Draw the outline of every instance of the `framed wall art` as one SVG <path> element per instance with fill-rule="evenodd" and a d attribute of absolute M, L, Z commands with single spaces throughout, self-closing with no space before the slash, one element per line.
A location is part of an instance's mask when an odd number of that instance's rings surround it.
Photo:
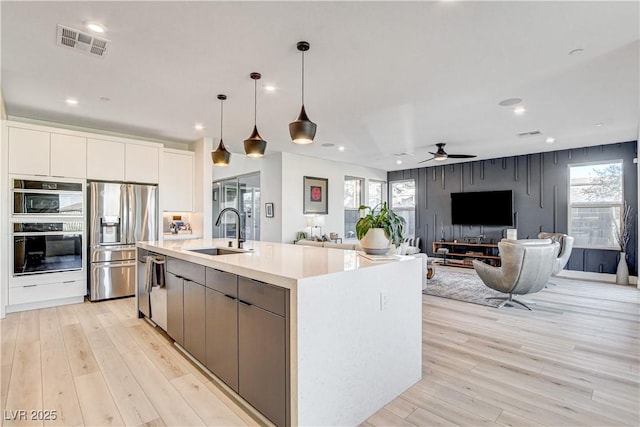
<path fill-rule="evenodd" d="M 265 213 L 267 218 L 273 218 L 274 216 L 274 204 L 272 203 L 265 203 Z"/>
<path fill-rule="evenodd" d="M 328 214 L 328 179 L 322 178 L 303 176 L 303 214 Z"/>

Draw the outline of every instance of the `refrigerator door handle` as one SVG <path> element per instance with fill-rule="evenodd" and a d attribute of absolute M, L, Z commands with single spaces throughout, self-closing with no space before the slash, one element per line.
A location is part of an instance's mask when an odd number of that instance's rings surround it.
<path fill-rule="evenodd" d="M 121 241 L 123 244 L 127 244 L 131 243 L 130 234 L 130 215 L 129 196 L 129 189 L 127 184 L 120 184 L 120 210 L 122 228 L 121 235 Z"/>

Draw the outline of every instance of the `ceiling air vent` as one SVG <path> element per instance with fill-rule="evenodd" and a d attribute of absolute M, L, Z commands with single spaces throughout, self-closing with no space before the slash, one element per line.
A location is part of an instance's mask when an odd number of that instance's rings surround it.
<path fill-rule="evenodd" d="M 69 27 L 64 26 L 59 24 L 57 28 L 57 43 L 60 45 L 72 48 L 90 54 L 102 57 L 106 54 L 108 46 L 110 43 L 108 40 L 99 38 Z"/>
<path fill-rule="evenodd" d="M 525 132 L 517 134 L 518 137 L 528 137 L 540 135 L 543 134 L 538 130 L 533 131 Z"/>

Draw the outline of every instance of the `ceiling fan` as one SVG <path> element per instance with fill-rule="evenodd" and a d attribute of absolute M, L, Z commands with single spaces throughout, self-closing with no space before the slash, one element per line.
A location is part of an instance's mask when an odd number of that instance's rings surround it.
<path fill-rule="evenodd" d="M 418 162 L 419 163 L 426 162 L 432 160 L 440 161 L 444 161 L 450 158 L 454 159 L 471 158 L 477 157 L 476 155 L 462 154 L 448 154 L 444 149 L 445 143 L 437 143 L 436 145 L 438 148 L 436 152 L 428 152 L 435 157 Z"/>

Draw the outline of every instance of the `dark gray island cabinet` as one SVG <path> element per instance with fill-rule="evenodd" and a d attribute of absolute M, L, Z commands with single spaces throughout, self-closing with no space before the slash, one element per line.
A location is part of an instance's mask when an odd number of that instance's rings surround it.
<path fill-rule="evenodd" d="M 422 378 L 422 260 L 412 257 L 380 261 L 368 259 L 355 251 L 258 241 L 247 241 L 242 249 L 228 247 L 228 241 L 223 239 L 199 239 L 185 241 L 137 242 L 140 257 L 147 251 L 165 257 L 166 267 L 166 320 L 159 316 L 157 321 L 184 354 L 209 372 L 216 383 L 228 393 L 235 393 L 238 401 L 263 425 L 274 424 L 278 426 L 358 425 Z M 145 296 L 137 295 L 139 312 L 144 313 Z M 139 258 L 138 273 L 144 275 L 145 263 Z M 151 322 L 158 312 L 151 306 Z"/>
<path fill-rule="evenodd" d="M 262 282 L 167 256 L 166 262 L 167 312 L 167 334 L 186 351 L 277 426 L 291 425 L 288 419 L 288 325 L 287 320 L 288 290 Z"/>

